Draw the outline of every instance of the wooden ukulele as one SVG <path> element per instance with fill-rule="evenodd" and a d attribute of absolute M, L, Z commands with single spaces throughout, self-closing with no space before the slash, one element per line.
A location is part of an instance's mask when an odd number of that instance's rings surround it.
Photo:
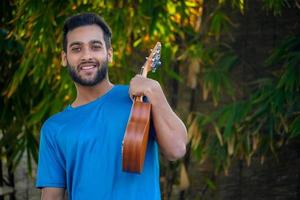
<path fill-rule="evenodd" d="M 151 108 L 151 104 L 143 101 L 143 95 L 138 97 L 134 97 L 134 101 L 132 106 L 131 111 L 130 117 L 128 122 L 122 145 L 122 163 L 123 171 L 139 173 L 142 171 L 144 162 L 149 133 L 150 122 Z M 160 42 L 157 42 L 143 66 L 141 70 L 141 75 L 147 78 L 147 73 L 150 71 L 155 71 L 158 64 L 160 64 L 160 54 L 161 46 Z"/>

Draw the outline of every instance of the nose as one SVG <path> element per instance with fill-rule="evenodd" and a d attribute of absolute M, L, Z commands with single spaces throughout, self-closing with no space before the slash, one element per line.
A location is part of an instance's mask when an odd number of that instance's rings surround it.
<path fill-rule="evenodd" d="M 84 48 L 82 52 L 81 61 L 87 61 L 92 60 L 92 56 L 91 53 L 88 48 Z"/>

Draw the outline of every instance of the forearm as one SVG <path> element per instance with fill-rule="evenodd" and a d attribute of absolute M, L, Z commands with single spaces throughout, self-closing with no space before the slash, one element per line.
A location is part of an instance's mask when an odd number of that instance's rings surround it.
<path fill-rule="evenodd" d="M 42 191 L 41 200 L 64 200 L 65 194 L 65 190 L 62 188 L 43 188 Z"/>
<path fill-rule="evenodd" d="M 186 128 L 184 124 L 180 119 L 173 111 L 168 103 L 166 98 L 159 84 L 157 83 L 156 87 L 152 88 L 152 90 L 147 91 L 146 95 L 149 99 L 152 106 L 152 118 L 156 132 L 157 140 L 161 151 L 168 160 L 176 160 L 184 156 L 185 152 L 186 152 L 187 134 Z"/>

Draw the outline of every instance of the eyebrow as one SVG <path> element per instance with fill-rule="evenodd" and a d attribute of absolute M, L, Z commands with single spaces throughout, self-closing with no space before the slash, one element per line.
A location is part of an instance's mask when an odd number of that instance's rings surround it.
<path fill-rule="evenodd" d="M 77 45 L 81 45 L 82 43 L 83 42 L 74 41 L 76 42 L 72 42 L 69 46 L 71 48 L 73 46 Z"/>
<path fill-rule="evenodd" d="M 103 43 L 99 40 L 92 40 L 88 43 L 94 44 L 98 44 L 103 45 Z"/>
<path fill-rule="evenodd" d="M 69 45 L 70 49 L 71 47 L 77 45 L 81 45 L 84 43 L 77 41 L 73 42 Z M 103 43 L 99 40 L 92 40 L 88 43 L 93 44 L 98 44 L 103 45 Z"/>

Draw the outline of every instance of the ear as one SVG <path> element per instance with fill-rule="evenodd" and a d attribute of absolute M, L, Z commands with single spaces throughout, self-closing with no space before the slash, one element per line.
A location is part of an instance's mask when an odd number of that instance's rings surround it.
<path fill-rule="evenodd" d="M 63 51 L 62 50 L 61 55 L 62 64 L 65 68 L 67 65 L 67 56 L 65 52 Z"/>
<path fill-rule="evenodd" d="M 111 63 L 113 60 L 113 50 L 111 46 L 107 51 L 108 53 L 108 61 Z"/>

